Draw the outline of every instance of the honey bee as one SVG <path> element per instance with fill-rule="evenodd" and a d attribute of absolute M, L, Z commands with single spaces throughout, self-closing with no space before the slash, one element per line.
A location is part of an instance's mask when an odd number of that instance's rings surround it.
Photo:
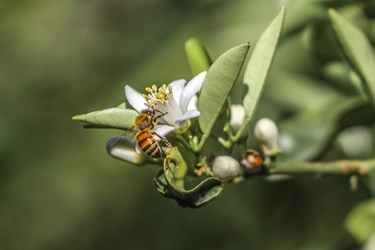
<path fill-rule="evenodd" d="M 136 117 L 134 125 L 135 133 L 135 138 L 140 149 L 147 155 L 151 157 L 156 159 L 161 158 L 162 154 L 162 150 L 158 142 L 155 138 L 155 136 L 159 137 L 167 146 L 172 146 L 167 139 L 151 130 L 157 125 L 157 119 L 167 114 L 168 113 L 163 113 L 157 110 L 151 105 L 150 108 L 142 110 L 140 114 Z M 156 115 L 156 111 L 160 113 L 159 115 Z"/>

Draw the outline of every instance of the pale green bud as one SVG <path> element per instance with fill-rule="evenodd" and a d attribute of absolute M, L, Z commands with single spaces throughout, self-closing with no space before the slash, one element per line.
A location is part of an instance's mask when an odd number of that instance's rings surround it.
<path fill-rule="evenodd" d="M 230 180 L 236 177 L 240 174 L 240 165 L 238 161 L 233 158 L 229 156 L 220 156 L 216 157 L 213 163 L 213 167 L 212 170 L 215 177 L 222 180 Z"/>
<path fill-rule="evenodd" d="M 256 123 L 254 131 L 255 136 L 258 142 L 261 144 L 262 148 L 264 154 L 270 156 L 274 156 L 278 154 L 280 150 L 279 151 L 278 138 L 278 129 L 274 121 L 271 120 L 267 118 L 263 118 Z"/>
<path fill-rule="evenodd" d="M 233 131 L 233 132 L 237 132 L 244 122 L 245 117 L 246 113 L 244 108 L 243 105 L 237 104 L 239 105 L 231 105 L 231 110 L 230 125 Z"/>

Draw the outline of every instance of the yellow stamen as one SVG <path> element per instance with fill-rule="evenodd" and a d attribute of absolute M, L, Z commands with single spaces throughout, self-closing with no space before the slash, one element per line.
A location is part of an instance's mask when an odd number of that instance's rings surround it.
<path fill-rule="evenodd" d="M 164 92 L 157 92 L 159 93 L 155 93 L 157 94 L 155 95 L 157 99 L 161 100 L 162 101 L 166 99 L 166 96 Z"/>
<path fill-rule="evenodd" d="M 150 105 L 156 106 L 158 102 L 163 104 L 167 102 L 169 97 L 172 93 L 172 88 L 171 84 L 165 85 L 167 84 L 163 84 L 159 89 L 154 83 L 151 87 L 146 87 L 145 89 L 146 93 L 149 93 L 143 95 Z"/>

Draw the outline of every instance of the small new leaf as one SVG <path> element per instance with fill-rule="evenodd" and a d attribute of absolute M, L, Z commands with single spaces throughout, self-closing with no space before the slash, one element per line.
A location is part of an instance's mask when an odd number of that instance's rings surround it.
<path fill-rule="evenodd" d="M 203 71 L 207 71 L 210 66 L 212 63 L 212 61 L 204 45 L 198 40 L 194 38 L 191 38 L 185 42 L 185 50 L 189 63 L 191 70 L 193 75 L 197 75 Z"/>

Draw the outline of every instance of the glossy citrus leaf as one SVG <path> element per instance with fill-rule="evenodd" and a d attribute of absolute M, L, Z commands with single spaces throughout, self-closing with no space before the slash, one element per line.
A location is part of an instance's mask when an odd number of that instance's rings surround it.
<path fill-rule="evenodd" d="M 282 8 L 280 12 L 277 16 L 267 28 L 260 37 L 251 55 L 248 63 L 246 69 L 244 76 L 244 84 L 248 87 L 247 92 L 243 100 L 243 105 L 245 109 L 247 118 L 250 119 L 252 118 L 255 111 L 261 95 L 266 78 L 272 62 L 280 35 L 284 17 L 284 8 Z"/>
<path fill-rule="evenodd" d="M 277 157 L 281 161 L 304 161 L 316 159 L 330 146 L 333 140 L 340 131 L 346 128 L 357 125 L 368 125 L 372 123 L 375 116 L 375 112 L 371 104 L 359 98 L 353 98 L 340 103 L 334 102 L 319 110 L 306 110 L 302 111 L 294 117 L 280 123 L 280 145 L 282 153 Z"/>
<path fill-rule="evenodd" d="M 250 46 L 249 42 L 235 47 L 224 52 L 212 65 L 209 69 L 201 90 L 200 96 L 198 102 L 198 108 L 202 114 L 198 118 L 199 125 L 206 138 L 208 137 L 226 101 L 227 96 L 229 95 L 236 80 L 237 79 L 243 64 Z"/>
<path fill-rule="evenodd" d="M 74 116 L 72 119 L 78 121 L 83 122 L 85 128 L 108 128 L 123 129 L 127 129 L 131 128 L 134 124 L 135 119 L 138 114 L 136 111 L 129 109 L 114 107 L 116 108 L 110 108 L 79 115 Z"/>

